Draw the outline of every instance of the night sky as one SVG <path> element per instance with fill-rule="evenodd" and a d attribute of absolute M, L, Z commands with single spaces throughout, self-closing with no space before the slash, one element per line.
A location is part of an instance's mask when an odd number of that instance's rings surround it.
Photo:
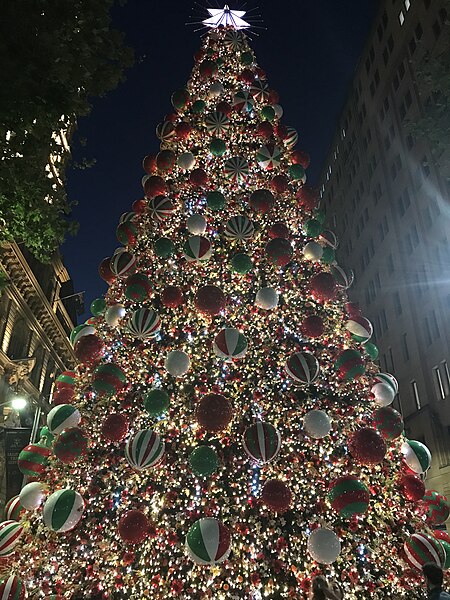
<path fill-rule="evenodd" d="M 200 18 L 200 10 L 191 11 L 194 1 L 129 0 L 125 6 L 114 10 L 113 18 L 115 27 L 126 33 L 127 44 L 135 49 L 137 60 L 135 66 L 126 73 L 127 80 L 104 98 L 94 101 L 91 115 L 79 121 L 72 147 L 75 160 L 84 157 L 97 160 L 95 166 L 85 170 L 70 170 L 68 174 L 68 197 L 78 202 L 72 216 L 81 224 L 78 236 L 69 239 L 62 249 L 66 265 L 73 278 L 76 291 L 85 291 L 86 310 L 94 298 L 104 293 L 107 287 L 97 274 L 98 263 L 118 246 L 115 231 L 120 215 L 130 210 L 132 202 L 142 196 L 141 178 L 144 174 L 141 164 L 143 156 L 159 151 L 159 142 L 155 134 L 155 127 L 171 109 L 170 98 L 172 92 L 185 84 L 193 66 L 193 54 L 200 46 L 200 32 L 195 32 L 196 27 L 186 25 L 192 14 Z M 267 73 L 270 86 L 278 91 L 284 112 L 283 123 L 296 128 L 299 133 L 299 147 L 311 153 L 312 163 L 308 173 L 309 183 L 316 181 L 324 160 L 355 69 L 378 5 L 378 0 L 287 0 L 281 1 L 255 0 L 247 3 L 246 10 L 257 7 L 265 29 L 260 30 L 251 43 L 259 64 Z M 201 5 L 217 7 L 217 1 L 200 0 Z M 230 8 L 241 8 L 244 3 L 237 4 L 230 1 Z M 79 138 L 87 138 L 87 146 L 81 147 Z"/>

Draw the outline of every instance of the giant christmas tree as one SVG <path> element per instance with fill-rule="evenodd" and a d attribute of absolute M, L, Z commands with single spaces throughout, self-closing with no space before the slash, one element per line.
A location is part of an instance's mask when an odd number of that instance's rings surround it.
<path fill-rule="evenodd" d="M 317 193 L 306 184 L 307 154 L 296 148 L 297 132 L 282 123 L 282 108 L 247 42 L 245 14 L 210 10 L 209 34 L 205 36 L 188 83 L 171 96 L 174 110 L 157 129 L 162 151 L 144 159 L 144 196 L 121 218 L 116 234 L 122 246 L 100 265 L 100 274 L 110 285 L 106 296 L 92 302 L 93 317 L 73 331 L 72 338 L 80 363 L 76 373 L 64 373 L 58 378 L 53 407 L 40 441 L 21 452 L 20 467 L 30 479 L 20 495 L 7 505 L 6 522 L 0 524 L 1 599 L 33 598 L 198 599 L 305 598 L 313 577 L 319 573 L 338 579 L 348 599 L 417 598 L 420 564 L 430 560 L 445 564 L 448 537 L 431 529 L 449 516 L 446 498 L 426 490 L 422 479 L 432 459 L 425 445 L 404 439 L 401 415 L 390 407 L 398 390 L 395 378 L 375 367 L 377 349 L 370 341 L 372 327 L 345 295 L 352 277 L 335 262 L 336 236 L 326 228 Z"/>

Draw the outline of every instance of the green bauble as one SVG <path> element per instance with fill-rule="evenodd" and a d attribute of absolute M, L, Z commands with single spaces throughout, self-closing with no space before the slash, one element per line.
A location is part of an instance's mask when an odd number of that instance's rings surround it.
<path fill-rule="evenodd" d="M 209 191 L 206 198 L 208 207 L 209 208 L 214 211 L 222 210 L 226 203 L 225 196 L 219 191 Z"/>
<path fill-rule="evenodd" d="M 226 145 L 224 141 L 218 138 L 213 138 L 210 143 L 209 147 L 211 152 L 214 156 L 216 156 L 220 157 L 224 155 L 226 151 Z"/>
<path fill-rule="evenodd" d="M 314 212 L 313 216 L 315 220 L 319 221 L 322 225 L 325 223 L 326 218 L 326 214 L 324 210 L 320 209 L 316 209 Z"/>
<path fill-rule="evenodd" d="M 294 164 L 289 166 L 289 174 L 292 180 L 302 180 L 305 176 L 305 171 L 301 164 Z"/>
<path fill-rule="evenodd" d="M 318 220 L 314 219 L 308 219 L 303 225 L 303 230 L 306 236 L 312 238 L 318 237 L 318 236 L 322 231 L 323 228 L 321 223 Z"/>
<path fill-rule="evenodd" d="M 144 408 L 150 415 L 154 417 L 158 417 L 164 415 L 167 411 L 169 407 L 170 402 L 170 398 L 166 391 L 162 389 L 158 388 L 154 388 L 144 396 Z"/>
<path fill-rule="evenodd" d="M 323 254 L 322 252 L 321 262 L 327 264 L 331 264 L 335 261 L 335 257 L 336 258 L 334 249 L 330 247 L 327 247 L 323 248 Z"/>
<path fill-rule="evenodd" d="M 171 239 L 163 237 L 158 239 L 154 244 L 154 250 L 157 256 L 164 258 L 168 258 L 175 253 L 175 246 Z"/>
<path fill-rule="evenodd" d="M 246 51 L 248 52 L 243 52 L 240 57 L 240 61 L 242 65 L 247 66 L 249 66 L 253 64 L 254 60 L 254 56 L 252 52 Z"/>
<path fill-rule="evenodd" d="M 201 477 L 206 477 L 211 475 L 218 469 L 218 457 L 216 451 L 212 448 L 208 446 L 199 446 L 192 451 L 189 457 L 189 464 L 194 474 Z"/>
<path fill-rule="evenodd" d="M 54 440 L 55 436 L 49 430 L 47 426 L 43 426 L 40 431 L 40 438 L 39 443 L 43 444 L 47 447 L 51 446 Z"/>
<path fill-rule="evenodd" d="M 236 272 L 240 274 L 245 274 L 253 269 L 253 263 L 251 257 L 246 254 L 242 253 L 238 253 L 232 258 L 231 263 L 232 269 Z"/>
<path fill-rule="evenodd" d="M 368 356 L 373 360 L 376 361 L 379 355 L 379 351 L 376 345 L 370 342 L 366 342 L 363 346 L 363 348 Z"/>
<path fill-rule="evenodd" d="M 268 105 L 262 108 L 260 115 L 261 114 L 262 119 L 269 122 L 274 120 L 276 115 L 275 111 L 272 106 Z"/>
<path fill-rule="evenodd" d="M 202 100 L 198 100 L 194 102 L 192 106 L 192 111 L 196 114 L 202 114 L 204 111 L 206 107 L 206 103 Z"/>
<path fill-rule="evenodd" d="M 215 62 L 216 62 L 217 66 L 219 67 L 223 65 L 224 63 L 224 61 L 222 57 L 218 57 Z"/>
<path fill-rule="evenodd" d="M 106 302 L 104 298 L 103 297 L 99 297 L 99 298 L 93 300 L 90 306 L 91 313 L 95 316 L 100 316 L 105 312 L 106 308 Z"/>

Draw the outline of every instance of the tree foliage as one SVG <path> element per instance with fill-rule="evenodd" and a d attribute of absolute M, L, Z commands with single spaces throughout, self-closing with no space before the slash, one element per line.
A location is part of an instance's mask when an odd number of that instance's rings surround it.
<path fill-rule="evenodd" d="M 0 241 L 13 240 L 24 243 L 38 259 L 47 260 L 67 234 L 76 231 L 76 224 L 68 219 L 71 206 L 64 189 L 64 164 L 69 157 L 53 134 L 69 125 L 69 136 L 78 117 L 90 112 L 90 100 L 116 87 L 124 77 L 124 70 L 133 63 L 133 51 L 124 45 L 124 35 L 111 27 L 110 10 L 116 0 L 7 0 L 2 6 L 2 18 L 0 22 L 0 67 L 4 84 L 0 88 Z M 49 155 L 59 155 L 61 160 L 58 169 L 60 179 L 48 176 Z"/>

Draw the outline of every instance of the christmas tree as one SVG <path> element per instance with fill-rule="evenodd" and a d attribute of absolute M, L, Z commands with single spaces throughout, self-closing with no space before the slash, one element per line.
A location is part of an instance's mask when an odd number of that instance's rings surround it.
<path fill-rule="evenodd" d="M 76 372 L 65 372 L 58 378 L 51 411 L 39 443 L 26 447 L 18 461 L 29 482 L 6 507 L 6 521 L 0 524 L 1 598 L 32 598 L 191 599 L 261 599 L 306 598 L 314 577 L 319 574 L 339 582 L 346 599 L 419 598 L 420 565 L 431 560 L 443 565 L 450 560 L 450 541 L 444 532 L 432 532 L 449 517 L 447 500 L 435 492 L 426 492 L 423 480 L 432 456 L 423 444 L 404 438 L 402 416 L 390 406 L 398 390 L 394 376 L 378 371 L 371 324 L 345 296 L 353 276 L 336 263 L 337 237 L 325 227 L 318 193 L 305 182 L 309 156 L 296 147 L 298 132 L 282 123 L 282 109 L 249 45 L 244 12 L 210 10 L 206 34 L 187 85 L 171 95 L 173 110 L 157 128 L 162 151 L 144 158 L 144 198 L 136 200 L 117 226 L 117 237 L 122 246 L 100 264 L 100 276 L 110 284 L 106 296 L 92 302 L 93 317 L 73 331 L 72 340 L 80 364 Z"/>

